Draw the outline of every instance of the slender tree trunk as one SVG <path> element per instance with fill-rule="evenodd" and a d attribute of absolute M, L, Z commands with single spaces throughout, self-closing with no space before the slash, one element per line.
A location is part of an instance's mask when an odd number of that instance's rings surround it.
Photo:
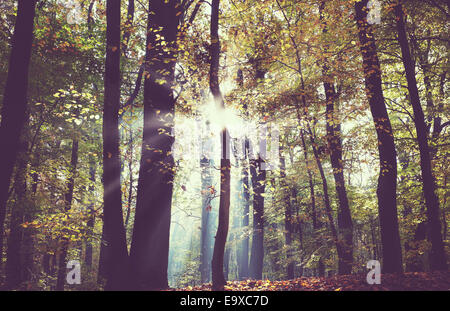
<path fill-rule="evenodd" d="M 229 137 L 226 127 L 221 131 L 221 144 L 222 148 L 221 152 L 220 181 L 220 190 L 219 213 L 218 227 L 215 239 L 212 262 L 212 286 L 213 290 L 222 290 L 226 282 L 224 274 L 224 256 L 229 226 L 230 190 L 230 184 L 231 178 L 230 173 L 231 165 L 229 157 Z M 220 0 L 212 0 L 211 5 L 211 16 L 210 31 L 211 35 L 210 56 L 210 66 L 209 79 L 210 89 L 215 101 L 224 107 L 224 103 L 219 83 L 219 79 L 220 41 L 218 30 L 219 28 L 219 12 Z"/>
<path fill-rule="evenodd" d="M 200 161 L 201 173 L 202 204 L 201 219 L 201 243 L 200 262 L 201 282 L 205 283 L 210 282 L 211 276 L 212 243 L 211 245 L 212 237 L 211 225 L 212 219 L 212 210 L 211 201 L 214 194 L 211 187 L 212 185 L 212 176 L 211 171 L 212 163 L 211 156 L 212 152 L 211 147 L 213 142 L 209 139 L 203 143 L 202 150 L 203 150 L 202 157 Z M 207 125 L 207 132 L 209 132 L 209 128 Z"/>
<path fill-rule="evenodd" d="M 250 160 L 250 172 L 251 182 L 254 194 L 253 197 L 253 226 L 252 243 L 249 268 L 250 278 L 260 280 L 262 277 L 264 258 L 264 199 L 263 194 L 265 191 L 266 171 L 263 167 L 265 161 L 261 157 L 262 150 L 258 151 L 256 160 Z M 258 84 L 262 82 L 265 76 L 266 71 L 261 64 L 261 56 L 256 55 L 250 59 L 250 62 L 254 68 L 256 84 Z M 256 49 L 261 47 L 255 46 Z"/>
<path fill-rule="evenodd" d="M 295 233 L 299 233 L 300 250 L 303 250 L 303 222 L 300 217 L 299 213 L 300 209 L 299 203 L 297 199 L 297 189 L 295 184 L 291 188 L 291 193 L 292 203 L 295 208 L 295 225 L 293 231 Z M 288 149 L 291 163 L 291 165 L 294 165 L 294 157 L 293 152 L 291 148 Z"/>
<path fill-rule="evenodd" d="M 135 1 L 133 0 L 129 0 L 128 2 L 127 15 L 127 19 L 125 24 L 123 37 L 122 52 L 125 56 L 126 54 L 129 43 L 129 40 L 131 36 L 135 12 Z"/>
<path fill-rule="evenodd" d="M 78 141 L 75 137 L 72 142 L 71 162 L 70 163 L 69 176 L 67 182 L 67 191 L 64 196 L 65 202 L 65 211 L 66 213 L 71 209 L 73 196 L 74 187 L 74 183 L 78 160 L 78 152 L 79 146 Z M 67 238 L 62 238 L 61 243 L 59 256 L 58 263 L 58 272 L 57 277 L 56 290 L 63 291 L 66 278 L 66 258 L 70 242 Z"/>
<path fill-rule="evenodd" d="M 248 153 L 247 155 L 248 147 L 249 140 L 246 137 L 245 142 L 246 149 L 245 153 L 245 157 L 242 164 L 242 174 L 243 196 L 244 202 L 242 220 L 242 229 L 244 233 L 244 236 L 242 241 L 241 250 L 239 277 L 242 281 L 249 277 L 249 226 L 250 200 L 250 195 L 249 170 Z"/>
<path fill-rule="evenodd" d="M 362 56 L 365 79 L 366 91 L 377 135 L 379 155 L 380 169 L 377 192 L 382 248 L 383 261 L 382 268 L 385 273 L 389 273 L 402 272 L 402 256 L 399 232 L 396 196 L 397 182 L 396 184 L 397 170 L 396 153 L 393 134 L 383 95 L 381 73 L 372 26 L 367 23 L 367 4 L 368 0 L 363 0 L 355 3 L 355 18 L 357 25 Z"/>
<path fill-rule="evenodd" d="M 305 164 L 307 172 L 308 178 L 308 182 L 310 191 L 311 207 L 312 219 L 313 225 L 313 229 L 316 230 L 321 226 L 320 222 L 317 218 L 316 208 L 315 195 L 312 172 L 310 166 L 306 144 L 304 136 L 303 131 L 300 131 L 300 135 L 302 144 L 302 146 L 304 153 Z"/>
<path fill-rule="evenodd" d="M 172 135 L 175 104 L 174 94 L 172 90 L 177 52 L 177 35 L 182 11 L 181 2 L 177 0 L 168 1 L 160 0 L 149 0 L 149 9 L 147 34 L 144 91 L 144 124 L 142 148 L 138 184 L 134 227 L 130 255 L 132 271 L 132 280 L 134 289 L 148 289 L 153 290 L 164 289 L 168 287 L 167 271 L 168 267 L 171 207 L 174 172 L 174 161 L 171 150 L 174 139 Z M 165 39 L 158 40 L 157 34 Z"/>
<path fill-rule="evenodd" d="M 212 274 L 213 290 L 223 290 L 223 286 L 227 283 L 224 274 L 224 260 L 225 246 L 227 239 L 229 223 L 230 190 L 230 169 L 231 167 L 229 159 L 221 159 L 221 178 L 219 212 L 219 219 L 217 231 L 215 239 L 212 261 Z M 227 133 L 221 133 L 225 140 L 226 140 Z M 226 141 L 221 142 L 225 147 Z M 226 150 L 226 147 L 222 148 Z"/>
<path fill-rule="evenodd" d="M 330 71 L 326 58 L 322 67 L 323 82 L 326 98 L 326 124 L 328 148 L 335 182 L 335 187 L 339 203 L 338 214 L 338 239 L 343 255 L 339 258 L 338 269 L 339 274 L 350 274 L 352 270 L 353 258 L 353 227 L 350 209 L 345 184 L 342 154 L 342 146 L 340 126 L 340 121 L 338 116 L 335 112 L 335 107 L 338 97 L 334 85 L 334 78 Z M 324 21 L 322 13 L 326 2 L 321 2 L 320 7 L 320 15 L 323 25 L 323 32 L 325 35 L 328 31 L 326 22 Z M 328 53 L 327 44 L 324 48 L 324 54 Z"/>
<path fill-rule="evenodd" d="M 338 215 L 338 242 L 342 250 L 342 256 L 339 258 L 338 269 L 339 274 L 351 274 L 353 261 L 353 227 L 351 215 L 345 184 L 342 155 L 342 146 L 340 134 L 340 127 L 337 123 L 336 118 L 334 115 L 334 101 L 335 95 L 333 86 L 325 82 L 326 93 L 328 93 L 327 98 L 327 133 L 328 149 L 330 154 L 330 158 L 333 170 L 333 174 L 335 182 L 335 186 L 339 204 Z"/>
<path fill-rule="evenodd" d="M 441 229 L 439 201 L 435 191 L 436 185 L 432 170 L 430 154 L 430 149 L 428 143 L 428 132 L 420 100 L 415 73 L 415 66 L 411 56 L 405 25 L 404 16 L 401 1 L 397 0 L 394 10 L 395 10 L 398 39 L 402 53 L 402 59 L 405 69 L 410 100 L 414 115 L 414 124 L 415 124 L 420 155 L 420 164 L 422 177 L 423 189 L 427 211 L 428 236 L 431 243 L 430 264 L 431 270 L 447 270 L 447 265 L 444 244 L 442 238 Z"/>
<path fill-rule="evenodd" d="M 336 244 L 336 249 L 338 254 L 339 262 L 342 262 L 343 252 L 340 243 L 338 242 L 338 238 L 336 229 L 334 223 L 332 211 L 328 193 L 328 187 L 326 177 L 324 173 L 316 143 L 312 132 L 308 122 L 306 113 L 307 109 L 307 103 L 305 93 L 305 84 L 303 76 L 301 60 L 298 54 L 297 56 L 298 72 L 299 71 L 302 90 L 302 96 L 301 96 L 303 107 L 303 116 L 305 119 L 314 155 L 316 162 L 322 181 L 323 193 L 324 197 L 324 201 L 326 212 L 333 238 Z M 318 269 L 317 269 L 319 276 L 324 276 L 325 270 L 325 265 L 322 258 L 320 258 L 318 264 Z M 297 102 L 297 118 L 300 126 L 302 126 L 301 121 L 300 106 Z M 303 130 L 300 130 L 303 147 L 306 153 L 306 146 L 304 137 Z M 321 227 L 320 222 L 316 223 L 317 228 Z M 314 218 L 313 223 L 314 225 Z"/>
<path fill-rule="evenodd" d="M 335 224 L 334 225 L 333 213 L 329 197 L 327 180 L 324 172 L 316 142 L 313 133 L 308 124 L 308 129 L 310 140 L 312 146 L 313 152 L 316 162 L 322 181 L 323 192 L 325 208 L 326 214 L 328 219 L 331 232 L 336 245 L 336 249 L 338 254 L 339 262 L 340 264 L 343 260 L 344 256 L 342 246 L 339 242 L 339 240 Z M 322 277 L 325 268 L 319 265 L 319 272 Z"/>
<path fill-rule="evenodd" d="M 244 235 L 241 242 L 239 255 L 238 262 L 238 274 L 240 280 L 246 280 L 249 276 L 249 237 L 248 233 L 249 227 L 249 209 L 250 205 L 249 176 L 249 162 L 248 158 L 249 146 L 249 140 L 245 135 L 243 145 L 243 157 L 241 160 L 241 180 L 243 200 L 242 219 L 241 229 Z M 237 75 L 238 85 L 242 90 L 244 81 L 243 78 L 243 73 L 241 69 L 239 69 Z M 243 108 L 248 116 L 247 105 L 244 103 Z"/>
<path fill-rule="evenodd" d="M 47 252 L 44 255 L 42 260 L 43 260 L 44 271 L 48 274 L 53 276 L 55 271 L 56 254 L 55 253 L 51 254 L 49 253 L 47 248 Z M 52 184 L 49 188 L 50 188 L 51 193 L 50 194 L 50 202 L 52 202 L 52 204 L 55 204 L 57 200 L 57 194 L 56 196 L 57 191 L 56 186 Z M 55 142 L 54 147 L 53 145 L 52 151 L 56 154 L 60 153 L 60 148 L 62 140 L 59 136 Z M 52 177 L 53 179 L 57 179 L 58 178 L 57 173 L 56 171 L 52 173 Z M 47 239 L 47 243 L 53 242 L 55 240 L 51 240 Z M 46 266 L 48 262 L 48 270 L 46 270 Z"/>
<path fill-rule="evenodd" d="M 250 170 L 252 183 L 253 193 L 253 228 L 252 243 L 249 272 L 250 272 L 250 278 L 260 280 L 262 279 L 264 255 L 264 199 L 266 172 L 262 167 L 263 159 L 259 158 L 256 160 L 250 160 Z"/>
<path fill-rule="evenodd" d="M 36 0 L 19 0 L 17 14 L 12 42 L 12 47 L 10 55 L 8 73 L 4 94 L 1 114 L 0 137 L 0 150 L 7 150 L 2 156 L 0 163 L 0 262 L 2 261 L 4 230 L 4 224 L 6 213 L 6 205 L 10 184 L 10 180 L 15 163 L 19 147 L 20 136 L 25 122 L 27 100 L 28 76 L 34 25 L 34 20 Z"/>
<path fill-rule="evenodd" d="M 300 134 L 302 145 L 304 152 L 305 164 L 307 169 L 311 200 L 311 209 L 313 226 L 314 236 L 315 238 L 317 235 L 317 230 L 321 228 L 322 224 L 316 210 L 315 193 L 314 188 L 312 171 L 309 165 L 309 161 L 308 156 L 306 144 L 304 135 L 303 130 L 300 130 Z M 322 258 L 320 258 L 318 264 L 320 268 L 320 271 L 324 270 Z M 300 121 L 300 116 L 299 111 L 297 113 Z"/>
<path fill-rule="evenodd" d="M 284 222 L 285 226 L 285 240 L 287 248 L 287 259 L 288 263 L 286 273 L 289 280 L 294 278 L 294 262 L 292 258 L 293 222 L 292 210 L 291 201 L 291 192 L 287 184 L 286 179 L 286 163 L 285 158 L 282 153 L 282 145 L 279 149 L 280 157 L 279 155 L 280 163 L 280 183 L 284 199 L 284 204 L 285 212 L 284 216 L 285 220 Z"/>

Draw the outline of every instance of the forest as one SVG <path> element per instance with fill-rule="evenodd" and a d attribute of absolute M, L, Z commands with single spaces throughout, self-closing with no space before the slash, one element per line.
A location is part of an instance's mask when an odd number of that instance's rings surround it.
<path fill-rule="evenodd" d="M 450 254 L 450 170 L 449 31 L 450 3 L 443 0 L 0 0 L 0 217 L 0 291 L 228 291 L 450 290 L 448 259 Z"/>

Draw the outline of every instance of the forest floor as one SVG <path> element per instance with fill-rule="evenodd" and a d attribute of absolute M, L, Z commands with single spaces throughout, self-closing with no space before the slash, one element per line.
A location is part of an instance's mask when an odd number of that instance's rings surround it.
<path fill-rule="evenodd" d="M 412 272 L 401 274 L 381 274 L 381 284 L 369 285 L 366 280 L 366 274 L 347 275 L 327 277 L 302 277 L 291 280 L 276 281 L 262 280 L 228 281 L 225 287 L 225 291 L 450 291 L 450 271 L 445 272 L 435 272 L 431 273 L 419 272 Z M 211 283 L 207 283 L 199 286 L 189 286 L 184 288 L 176 289 L 182 291 L 206 291 L 211 290 Z"/>

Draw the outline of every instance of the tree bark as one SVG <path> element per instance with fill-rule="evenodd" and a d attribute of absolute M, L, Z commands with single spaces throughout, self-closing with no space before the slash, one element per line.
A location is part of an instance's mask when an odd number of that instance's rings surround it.
<path fill-rule="evenodd" d="M 383 261 L 382 268 L 384 273 L 389 273 L 402 272 L 402 256 L 399 232 L 396 195 L 397 183 L 396 184 L 397 172 L 396 151 L 392 129 L 385 103 L 382 89 L 381 70 L 376 49 L 376 45 L 372 27 L 367 21 L 367 4 L 368 0 L 365 0 L 355 3 L 355 18 L 357 25 L 361 51 L 363 60 L 363 67 L 365 79 L 366 92 L 377 135 L 380 167 L 377 192 L 380 226 L 382 245 L 382 255 Z"/>
<path fill-rule="evenodd" d="M 231 165 L 229 157 L 229 137 L 226 127 L 221 131 L 221 158 L 220 171 L 221 175 L 220 180 L 220 193 L 218 226 L 215 240 L 212 261 L 212 286 L 213 290 L 223 290 L 226 280 L 224 274 L 224 256 L 229 226 L 230 190 L 230 184 L 231 178 L 230 173 Z M 210 64 L 209 79 L 210 89 L 215 101 L 224 107 L 224 102 L 220 88 L 218 75 L 219 73 L 220 49 L 220 40 L 218 31 L 219 27 L 219 12 L 220 0 L 212 0 L 211 5 L 211 15 L 210 32 L 211 36 L 210 55 Z"/>
<path fill-rule="evenodd" d="M 4 230 L 4 224 L 6 213 L 6 205 L 10 184 L 10 180 L 15 163 L 19 147 L 20 136 L 25 122 L 27 99 L 28 79 L 29 67 L 33 37 L 34 21 L 36 0 L 19 0 L 17 14 L 12 42 L 12 47 L 10 55 L 8 73 L 4 94 L 1 114 L 0 137 L 0 150 L 7 150 L 2 156 L 2 161 L 0 161 L 0 262 L 2 261 Z"/>
<path fill-rule="evenodd" d="M 135 218 L 130 256 L 131 261 L 133 289 L 165 290 L 168 286 L 167 270 L 168 266 L 171 207 L 174 172 L 174 161 L 171 150 L 174 139 L 172 135 L 175 106 L 174 94 L 172 90 L 177 52 L 177 37 L 182 7 L 179 1 L 149 0 L 149 6 L 145 66 L 144 97 L 144 126 L 136 205 Z M 165 46 L 157 39 L 157 34 L 164 38 Z"/>
<path fill-rule="evenodd" d="M 325 58 L 322 68 L 323 84 L 326 97 L 326 123 L 328 150 L 330 157 L 339 205 L 337 216 L 338 220 L 338 241 L 342 251 L 342 255 L 339 259 L 338 268 L 338 274 L 351 274 L 353 261 L 353 227 L 350 209 L 345 184 L 342 155 L 342 146 L 340 124 L 339 118 L 335 112 L 335 107 L 338 97 L 334 85 L 334 77 L 330 72 L 328 62 Z M 322 21 L 324 34 L 328 33 L 327 25 L 323 18 L 323 10 L 326 2 L 321 2 L 319 9 L 320 11 L 320 18 Z M 324 51 L 325 55 L 329 50 L 325 44 Z"/>
<path fill-rule="evenodd" d="M 428 130 L 425 121 L 425 119 L 420 100 L 415 73 L 415 66 L 411 56 L 405 25 L 404 16 L 401 1 L 397 0 L 394 10 L 396 18 L 396 22 L 398 38 L 402 54 L 402 59 L 405 70 L 410 101 L 414 115 L 414 120 L 419 148 L 420 156 L 420 163 L 424 196 L 427 213 L 428 236 L 432 246 L 430 256 L 430 266 L 431 270 L 447 270 L 447 263 L 441 231 L 439 200 L 436 194 L 436 183 L 433 175 L 430 154 L 430 149 L 428 143 Z"/>
<path fill-rule="evenodd" d="M 104 215 L 103 219 L 104 223 L 104 234 L 106 245 L 109 249 L 108 255 L 106 259 L 106 290 L 114 290 L 127 289 L 129 284 L 128 275 L 129 263 L 125 229 L 123 218 L 121 184 L 121 168 L 119 144 L 120 144 L 119 127 L 120 91 L 120 65 L 121 35 L 120 24 L 121 20 L 120 13 L 120 1 L 108 0 L 106 9 L 107 19 L 107 41 L 105 67 L 104 90 L 103 140 L 103 179 L 104 191 L 103 195 L 104 203 Z"/>

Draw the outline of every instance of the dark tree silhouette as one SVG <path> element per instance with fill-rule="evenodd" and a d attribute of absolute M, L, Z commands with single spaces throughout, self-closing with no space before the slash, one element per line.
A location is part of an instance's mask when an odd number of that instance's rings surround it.
<path fill-rule="evenodd" d="M 220 185 L 219 217 L 218 222 L 218 226 L 214 245 L 213 256 L 211 265 L 212 269 L 212 281 L 214 290 L 222 290 L 226 282 L 224 274 L 224 260 L 225 246 L 227 239 L 229 224 L 230 190 L 230 184 L 231 178 L 230 173 L 231 165 L 229 157 L 229 139 L 227 130 L 225 127 L 221 133 L 221 146 Z M 210 89 L 215 101 L 224 107 L 224 102 L 220 88 L 218 75 L 219 71 L 220 47 L 220 40 L 218 32 L 219 26 L 219 12 L 220 0 L 212 0 L 211 5 L 211 16 L 210 31 L 211 35 L 210 56 L 210 64 L 209 79 Z"/>
<path fill-rule="evenodd" d="M 325 59 L 322 68 L 323 82 L 326 98 L 327 144 L 335 182 L 335 187 L 339 203 L 338 216 L 338 242 L 341 249 L 341 256 L 339 256 L 338 270 L 339 274 L 350 274 L 352 270 L 353 258 L 353 227 L 350 209 L 345 184 L 343 164 L 342 153 L 342 146 L 340 124 L 339 119 L 335 112 L 335 106 L 337 102 L 338 96 L 335 89 L 334 82 L 334 76 L 330 73 L 328 61 Z M 328 30 L 322 14 L 325 6 L 325 2 L 321 2 L 320 7 L 321 18 L 323 25 L 323 33 L 326 34 Z M 326 44 L 324 50 L 325 55 L 328 50 Z"/>
<path fill-rule="evenodd" d="M 436 182 L 432 170 L 430 151 L 428 140 L 428 130 L 425 121 L 425 119 L 420 100 L 415 73 L 415 65 L 411 55 L 405 25 L 404 14 L 401 1 L 397 0 L 394 10 L 395 14 L 398 38 L 402 54 L 402 60 L 404 65 L 406 76 L 410 101 L 414 115 L 414 120 L 419 148 L 420 156 L 420 164 L 423 188 L 427 213 L 428 236 L 432 246 L 430 256 L 430 266 L 431 270 L 447 270 L 447 263 L 441 231 L 440 214 L 439 201 L 436 192 Z"/>
<path fill-rule="evenodd" d="M 8 73 L 4 94 L 1 114 L 0 137 L 0 149 L 5 151 L 0 162 L 0 262 L 2 258 L 4 232 L 4 222 L 6 214 L 6 204 L 9 192 L 10 180 L 18 152 L 21 132 L 25 121 L 27 102 L 28 76 L 33 37 L 34 21 L 36 0 L 19 0 L 17 14 L 12 42 L 12 47 L 10 55 Z"/>
<path fill-rule="evenodd" d="M 396 190 L 397 188 L 397 171 L 396 152 L 391 124 L 386 107 L 382 88 L 381 71 L 372 26 L 368 24 L 367 19 L 368 10 L 367 7 L 368 0 L 365 0 L 355 3 L 355 19 L 357 24 L 361 53 L 362 53 L 366 92 L 377 135 L 380 167 L 377 192 L 382 248 L 382 253 L 383 263 L 382 268 L 385 273 L 389 273 L 402 272 L 402 257 L 398 223 Z"/>
<path fill-rule="evenodd" d="M 103 156 L 104 214 L 103 218 L 104 222 L 104 234 L 105 242 L 108 248 L 108 253 L 105 270 L 106 274 L 106 285 L 105 289 L 110 290 L 126 289 L 128 286 L 128 254 L 123 217 L 122 204 L 122 196 L 120 182 L 121 165 L 120 161 L 119 140 L 119 127 L 120 91 L 120 41 L 121 37 L 120 24 L 121 19 L 120 14 L 120 1 L 107 0 L 107 39 L 104 86 L 103 145 Z"/>
<path fill-rule="evenodd" d="M 171 150 L 174 139 L 172 135 L 175 100 L 172 90 L 177 52 L 177 35 L 183 8 L 180 1 L 176 0 L 169 1 L 157 0 L 149 2 L 149 8 L 145 64 L 144 99 L 144 124 L 142 148 L 138 184 L 135 218 L 131 248 L 130 252 L 132 284 L 134 289 L 163 289 L 168 287 L 168 280 L 167 275 L 169 248 L 169 240 L 174 169 L 174 162 Z M 164 38 L 165 46 L 158 39 L 157 34 Z"/>

